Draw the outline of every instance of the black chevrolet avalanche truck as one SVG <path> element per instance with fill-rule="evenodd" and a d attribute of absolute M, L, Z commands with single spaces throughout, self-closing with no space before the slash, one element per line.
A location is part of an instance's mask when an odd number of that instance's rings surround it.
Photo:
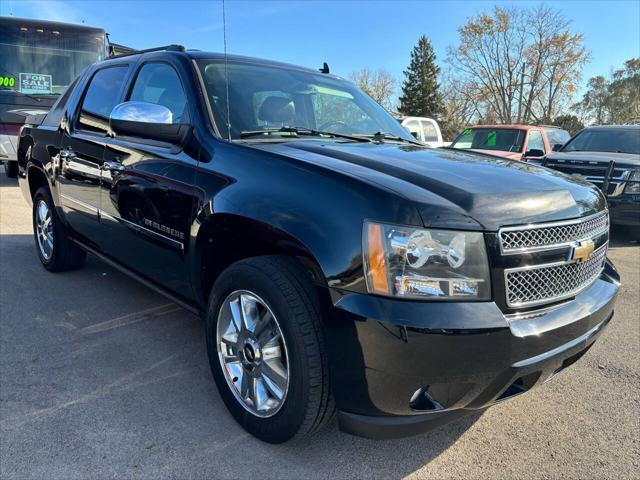
<path fill-rule="evenodd" d="M 209 361 L 216 384 L 229 411 L 246 430 L 262 440 L 276 443 L 317 431 L 337 413 L 339 428 L 359 436 L 389 438 L 417 433 L 490 406 L 542 384 L 583 356 L 612 319 L 620 278 L 607 258 L 609 218 L 605 196 L 593 185 L 549 169 L 477 153 L 430 148 L 420 144 L 381 107 L 352 84 L 327 72 L 250 58 L 191 51 L 173 46 L 100 61 L 83 72 L 44 118 L 34 118 L 21 130 L 18 155 L 20 186 L 32 206 L 35 244 L 42 266 L 54 273 L 81 267 L 88 251 L 204 318 Z"/>

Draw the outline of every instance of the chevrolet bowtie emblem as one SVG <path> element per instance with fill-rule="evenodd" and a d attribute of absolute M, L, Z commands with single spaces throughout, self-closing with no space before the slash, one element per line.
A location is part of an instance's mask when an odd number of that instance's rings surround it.
<path fill-rule="evenodd" d="M 591 240 L 584 241 L 578 242 L 578 245 L 573 247 L 573 250 L 571 255 L 571 259 L 577 262 L 583 262 L 589 260 L 595 248 L 595 243 Z"/>

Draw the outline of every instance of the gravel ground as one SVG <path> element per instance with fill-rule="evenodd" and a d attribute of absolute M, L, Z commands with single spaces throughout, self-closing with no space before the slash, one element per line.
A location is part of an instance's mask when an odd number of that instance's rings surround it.
<path fill-rule="evenodd" d="M 230 417 L 217 393 L 207 365 L 202 323 L 195 317 L 92 257 L 81 271 L 53 276 L 39 266 L 31 233 L 30 211 L 15 182 L 0 174 L 0 478 L 12 478 L 340 478 L 640 478 L 640 245 L 617 231 L 610 254 L 624 281 L 614 320 L 596 345 L 576 364 L 545 386 L 487 410 L 482 416 L 471 417 L 420 436 L 394 441 L 372 441 L 339 433 L 335 424 L 306 442 L 276 446 L 261 443 L 245 433 Z"/>

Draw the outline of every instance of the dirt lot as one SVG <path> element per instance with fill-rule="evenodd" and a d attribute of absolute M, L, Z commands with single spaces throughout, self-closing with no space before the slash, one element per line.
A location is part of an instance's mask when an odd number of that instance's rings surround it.
<path fill-rule="evenodd" d="M 8 180 L 0 168 L 0 475 L 5 478 L 283 478 L 640 478 L 640 245 L 617 232 L 610 255 L 620 271 L 624 283 L 614 320 L 597 344 L 577 364 L 545 386 L 488 410 L 484 415 L 460 421 L 424 435 L 395 441 L 370 441 L 340 433 L 334 425 L 307 442 L 275 446 L 262 443 L 245 434 L 230 417 L 218 395 L 207 365 L 202 322 L 165 299 L 91 257 L 81 271 L 53 276 L 38 264 L 31 232 L 30 211 L 14 181 Z"/>

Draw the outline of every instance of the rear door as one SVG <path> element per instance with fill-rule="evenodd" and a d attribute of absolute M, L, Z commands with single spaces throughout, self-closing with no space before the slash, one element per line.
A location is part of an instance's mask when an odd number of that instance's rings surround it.
<path fill-rule="evenodd" d="M 55 175 L 59 188 L 61 204 L 69 223 L 74 230 L 94 243 L 99 243 L 100 233 L 98 227 L 100 204 L 100 194 L 101 170 L 111 110 L 120 102 L 123 96 L 126 77 L 129 69 L 127 64 L 115 64 L 97 70 L 91 77 L 81 99 L 75 114 L 67 127 L 62 130 L 59 157 L 56 163 Z"/>
<path fill-rule="evenodd" d="M 186 257 L 190 235 L 195 193 L 194 181 L 198 152 L 182 145 L 175 145 L 153 139 L 118 136 L 107 141 L 104 160 L 108 167 L 102 170 L 101 219 L 104 249 L 108 254 L 138 273 L 186 297 L 191 297 Z M 194 102 L 188 100 L 187 91 L 178 73 L 180 65 L 149 61 L 138 66 L 127 100 L 159 104 L 168 108 L 172 113 L 173 123 L 189 124 L 192 117 L 189 111 Z"/>

